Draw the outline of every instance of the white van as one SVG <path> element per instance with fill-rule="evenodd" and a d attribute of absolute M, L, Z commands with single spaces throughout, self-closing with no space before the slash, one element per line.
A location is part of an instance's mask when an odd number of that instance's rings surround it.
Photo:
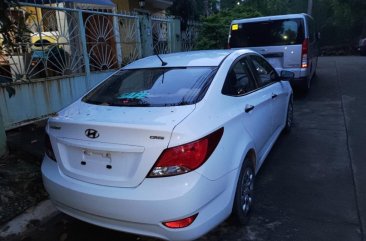
<path fill-rule="evenodd" d="M 292 82 L 293 86 L 299 87 L 305 91 L 309 90 L 313 76 L 315 75 L 319 50 L 318 48 L 319 36 L 315 29 L 313 18 L 309 15 L 305 14 L 290 14 L 288 15 L 282 15 L 242 19 L 232 21 L 228 41 L 229 48 L 249 48 L 260 53 L 275 67 L 277 71 L 286 70 L 293 72 L 296 76 Z"/>

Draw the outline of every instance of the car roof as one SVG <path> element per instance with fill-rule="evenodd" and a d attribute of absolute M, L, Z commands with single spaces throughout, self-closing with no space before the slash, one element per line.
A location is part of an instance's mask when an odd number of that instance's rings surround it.
<path fill-rule="evenodd" d="M 304 13 L 300 13 L 298 14 L 292 14 L 280 15 L 268 16 L 252 18 L 241 19 L 237 19 L 232 21 L 232 24 L 238 23 L 255 22 L 265 21 L 276 20 L 284 19 L 299 18 L 305 18 L 305 16 L 309 16 L 309 17 L 311 16 Z"/>
<path fill-rule="evenodd" d="M 219 66 L 224 59 L 231 54 L 240 50 L 204 50 L 200 51 L 194 51 L 173 53 L 169 54 L 165 54 L 159 55 L 163 61 L 167 63 L 164 67 L 156 54 L 136 61 L 124 67 L 123 69 L 131 69 L 150 68 L 173 67 L 196 67 L 203 66 L 212 67 Z M 250 50 L 245 50 L 241 49 L 242 54 L 249 53 L 254 52 Z"/>

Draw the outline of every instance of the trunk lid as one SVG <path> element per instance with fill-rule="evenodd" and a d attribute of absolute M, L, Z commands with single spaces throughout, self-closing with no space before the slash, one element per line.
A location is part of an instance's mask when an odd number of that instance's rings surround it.
<path fill-rule="evenodd" d="M 81 102 L 77 102 L 49 120 L 47 128 L 60 170 L 65 175 L 78 180 L 94 184 L 119 187 L 135 187 L 142 182 L 163 150 L 168 146 L 173 128 L 194 110 L 195 105 L 168 107 L 120 107 L 92 105 Z"/>

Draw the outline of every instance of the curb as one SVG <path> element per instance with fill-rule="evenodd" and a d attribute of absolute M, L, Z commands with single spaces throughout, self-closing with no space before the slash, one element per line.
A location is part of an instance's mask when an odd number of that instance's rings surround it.
<path fill-rule="evenodd" d="M 46 200 L 41 202 L 36 206 L 32 207 L 28 209 L 22 214 L 16 217 L 7 223 L 0 227 L 0 240 L 7 240 L 11 237 L 18 236 L 25 233 L 31 229 L 34 225 L 34 223 L 41 223 L 50 218 L 58 214 L 59 212 L 54 206 L 50 200 Z"/>

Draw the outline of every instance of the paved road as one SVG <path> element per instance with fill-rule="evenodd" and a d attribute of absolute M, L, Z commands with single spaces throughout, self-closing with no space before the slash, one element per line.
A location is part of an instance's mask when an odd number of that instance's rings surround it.
<path fill-rule="evenodd" d="M 319 61 L 317 77 L 308 96 L 296 96 L 295 101 L 295 124 L 291 133 L 280 137 L 267 159 L 257 178 L 256 187 L 256 204 L 249 224 L 245 227 L 238 227 L 229 221 L 224 223 L 198 241 L 230 240 L 247 241 L 251 240 L 296 241 L 361 241 L 365 240 L 366 222 L 366 127 L 366 57 L 322 57 Z M 108 230 L 84 223 L 63 215 L 60 215 L 41 226 L 36 223 L 37 231 L 31 235 L 22 239 L 28 241 L 75 241 L 86 240 L 90 241 L 115 240 L 130 241 L 134 240 L 149 241 L 157 240 Z"/>

